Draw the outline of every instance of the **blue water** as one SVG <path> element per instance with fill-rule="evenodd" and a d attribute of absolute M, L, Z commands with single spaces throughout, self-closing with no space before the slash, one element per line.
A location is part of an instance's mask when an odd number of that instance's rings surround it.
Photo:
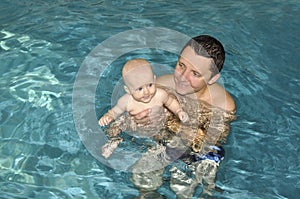
<path fill-rule="evenodd" d="M 217 185 L 225 191 L 215 195 L 219 198 L 297 198 L 300 192 L 300 160 L 299 156 L 300 126 L 299 96 L 300 90 L 299 55 L 300 38 L 300 5 L 298 0 L 284 1 L 214 1 L 193 2 L 185 1 L 123 1 L 70 0 L 36 1 L 1 0 L 0 5 L 0 128 L 0 198 L 133 198 L 138 195 L 138 191 L 129 180 L 131 174 L 110 168 L 96 159 L 84 146 L 75 127 L 72 106 L 73 86 L 80 67 L 88 54 L 99 44 L 112 36 L 125 31 L 148 27 L 163 27 L 191 36 L 202 34 L 211 34 L 224 43 L 227 56 L 223 71 L 224 86 L 233 96 L 236 101 L 238 118 L 232 125 L 231 132 L 225 145 L 226 155 L 218 173 Z M 167 52 L 151 50 L 144 52 L 149 61 L 174 66 L 177 57 Z M 169 198 L 176 198 L 166 183 L 158 191 Z M 107 98 L 101 110 L 101 105 L 97 104 L 98 110 L 103 112 L 110 102 Z M 119 72 L 107 71 L 115 75 L 114 83 L 119 80 Z M 121 58 L 112 63 L 116 65 L 122 62 Z M 111 94 L 112 90 L 106 90 L 107 94 Z M 103 85 L 109 86 L 110 82 Z"/>

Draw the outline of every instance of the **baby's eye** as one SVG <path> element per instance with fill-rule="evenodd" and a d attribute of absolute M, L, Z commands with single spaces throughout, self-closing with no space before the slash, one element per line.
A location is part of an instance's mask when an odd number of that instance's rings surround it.
<path fill-rule="evenodd" d="M 144 88 L 140 87 L 136 89 L 138 92 L 139 90 L 139 92 L 143 90 L 143 89 Z"/>
<path fill-rule="evenodd" d="M 149 86 L 147 87 L 152 87 L 153 85 L 153 83 L 151 83 L 147 85 Z"/>

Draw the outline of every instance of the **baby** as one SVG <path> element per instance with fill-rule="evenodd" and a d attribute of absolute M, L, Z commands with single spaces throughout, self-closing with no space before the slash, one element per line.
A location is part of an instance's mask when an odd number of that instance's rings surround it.
<path fill-rule="evenodd" d="M 127 62 L 124 66 L 122 72 L 123 79 L 125 84 L 124 88 L 127 93 L 118 100 L 117 104 L 102 117 L 100 118 L 99 122 L 100 126 L 107 125 L 126 111 L 130 114 L 134 115 L 146 109 L 147 109 L 159 106 L 162 108 L 165 106 L 167 108 L 172 112 L 177 115 L 182 122 L 186 122 L 188 119 L 187 113 L 182 110 L 178 102 L 175 98 L 171 96 L 164 90 L 156 87 L 155 82 L 155 76 L 153 73 L 150 63 L 143 59 L 135 59 Z"/>
<path fill-rule="evenodd" d="M 184 112 L 180 106 L 179 102 L 172 96 L 168 94 L 165 90 L 156 87 L 155 82 L 155 76 L 152 70 L 150 63 L 143 59 L 134 59 L 125 63 L 122 72 L 122 76 L 125 84 L 124 88 L 126 92 L 118 101 L 116 105 L 103 116 L 100 118 L 99 122 L 100 126 L 104 126 L 110 124 L 114 120 L 119 117 L 122 113 L 127 112 L 131 115 L 134 115 L 146 109 L 151 109 L 151 111 L 162 111 L 158 109 L 159 106 L 162 110 L 165 107 L 178 116 L 181 121 L 184 122 L 188 121 L 189 118 L 186 112 Z M 103 155 L 106 157 L 103 151 L 107 145 L 102 148 Z"/>

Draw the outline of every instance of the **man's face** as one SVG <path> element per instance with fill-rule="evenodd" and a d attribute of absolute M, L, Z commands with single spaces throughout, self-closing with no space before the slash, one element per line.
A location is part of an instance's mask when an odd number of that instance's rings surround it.
<path fill-rule="evenodd" d="M 174 74 L 175 86 L 176 92 L 182 95 L 186 95 L 195 93 L 200 91 L 205 88 L 206 88 L 207 84 L 211 77 L 212 73 L 210 68 L 213 63 L 213 59 L 204 57 L 196 54 L 192 48 L 189 46 L 184 49 L 179 58 L 176 66 Z"/>

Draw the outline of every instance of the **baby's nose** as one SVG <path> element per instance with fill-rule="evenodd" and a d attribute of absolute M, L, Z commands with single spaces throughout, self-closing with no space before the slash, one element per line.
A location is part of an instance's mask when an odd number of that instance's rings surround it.
<path fill-rule="evenodd" d="M 149 89 L 148 88 L 144 88 L 144 90 L 143 88 L 144 94 L 148 94 L 149 93 Z"/>

